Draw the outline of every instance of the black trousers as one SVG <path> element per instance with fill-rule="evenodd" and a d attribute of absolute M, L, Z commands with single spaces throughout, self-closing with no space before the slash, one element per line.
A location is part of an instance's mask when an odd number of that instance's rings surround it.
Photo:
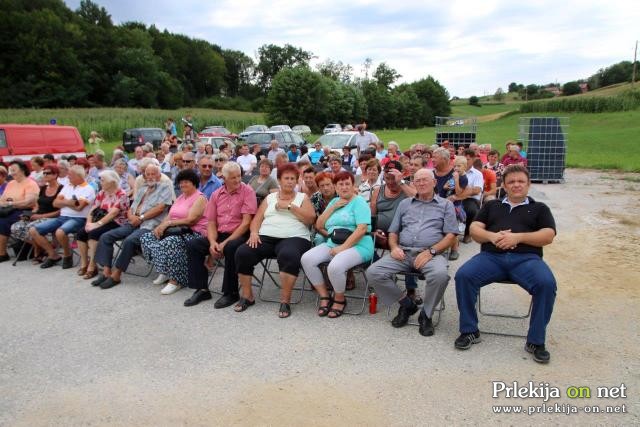
<path fill-rule="evenodd" d="M 287 273 L 294 276 L 298 276 L 301 266 L 300 260 L 303 254 L 311 248 L 311 241 L 297 237 L 285 238 L 283 239 L 260 235 L 261 243 L 254 249 L 245 244 L 240 247 L 236 253 L 236 260 L 237 272 L 246 275 L 252 275 L 255 264 L 256 265 L 266 258 L 276 258 L 278 263 L 279 271 Z"/>
<path fill-rule="evenodd" d="M 479 211 L 480 207 L 479 203 L 476 199 L 472 198 L 467 198 L 462 201 L 463 207 L 467 215 L 466 220 L 466 224 L 464 234 L 464 236 L 468 236 L 470 231 L 470 226 Z"/>
<path fill-rule="evenodd" d="M 188 287 L 194 289 L 207 289 L 208 281 L 208 272 L 204 264 L 205 259 L 209 254 L 210 245 L 208 239 L 204 237 L 200 237 L 187 242 L 188 265 Z M 224 295 L 239 295 L 239 286 L 238 277 L 236 269 L 235 256 L 237 249 L 248 240 L 248 234 L 237 239 L 229 241 L 225 246 L 223 251 L 225 262 L 222 290 Z M 229 237 L 232 233 L 218 233 L 217 242 L 221 242 Z"/>

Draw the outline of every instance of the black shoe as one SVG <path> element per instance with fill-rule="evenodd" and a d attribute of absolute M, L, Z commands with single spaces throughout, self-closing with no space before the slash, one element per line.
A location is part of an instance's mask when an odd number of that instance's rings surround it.
<path fill-rule="evenodd" d="M 63 257 L 62 260 L 62 269 L 68 269 L 73 267 L 73 257 L 71 256 L 67 257 Z"/>
<path fill-rule="evenodd" d="M 232 305 L 238 301 L 240 296 L 236 295 L 223 295 L 222 297 L 217 300 L 214 304 L 214 308 L 216 309 L 220 309 L 228 307 Z"/>
<path fill-rule="evenodd" d="M 454 345 L 456 349 L 465 350 L 470 348 L 472 344 L 479 343 L 481 342 L 481 339 L 479 331 L 472 333 L 463 333 L 455 340 Z"/>
<path fill-rule="evenodd" d="M 110 277 L 108 278 L 99 284 L 101 285 L 99 285 L 101 289 L 108 289 L 113 287 L 121 283 L 121 281 L 115 281 Z"/>
<path fill-rule="evenodd" d="M 188 307 L 197 305 L 198 304 L 203 301 L 212 299 L 211 293 L 207 290 L 203 289 L 197 289 L 190 298 L 184 301 L 184 306 Z"/>
<path fill-rule="evenodd" d="M 61 258 L 55 259 L 47 258 L 40 266 L 40 268 L 45 269 L 55 266 L 59 261 L 60 263 Z"/>
<path fill-rule="evenodd" d="M 399 328 L 405 326 L 408 322 L 409 318 L 418 311 L 419 307 L 412 302 L 411 306 L 407 308 L 401 305 L 398 311 L 397 316 L 393 319 L 391 323 L 393 327 Z"/>
<path fill-rule="evenodd" d="M 425 315 L 425 313 L 423 309 L 419 316 L 419 333 L 423 336 L 430 336 L 434 335 L 434 327 L 431 319 Z"/>
<path fill-rule="evenodd" d="M 107 277 L 100 273 L 97 277 L 97 278 L 92 281 L 91 284 L 93 286 L 98 286 L 107 279 Z"/>
<path fill-rule="evenodd" d="M 550 354 L 545 348 L 544 344 L 539 345 L 533 344 L 527 342 L 525 345 L 525 351 L 533 354 L 533 358 L 535 362 L 542 363 L 548 363 L 550 360 Z"/>
<path fill-rule="evenodd" d="M 10 260 L 10 256 L 7 254 L 0 256 L 0 262 L 10 261 L 8 260 Z"/>

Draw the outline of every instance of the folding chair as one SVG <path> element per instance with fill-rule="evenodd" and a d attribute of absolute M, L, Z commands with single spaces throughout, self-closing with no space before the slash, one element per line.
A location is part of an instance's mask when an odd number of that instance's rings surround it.
<path fill-rule="evenodd" d="M 149 277 L 153 271 L 153 265 L 147 263 L 145 259 L 141 255 L 141 251 L 142 250 L 138 249 L 135 254 L 130 261 L 130 264 L 126 271 L 122 273 L 143 278 Z M 131 264 L 136 265 L 136 256 L 143 260 L 141 261 L 148 266 L 148 270 L 142 270 L 147 272 L 145 273 L 138 273 L 134 271 L 131 271 Z M 122 241 L 117 241 L 113 244 L 117 249 L 114 254 L 113 259 L 114 261 L 119 256 L 122 249 Z"/>
<path fill-rule="evenodd" d="M 263 292 L 266 283 L 265 279 L 268 277 L 270 282 L 272 282 L 279 291 L 281 288 L 279 281 L 275 278 L 274 274 L 279 274 L 279 271 L 275 271 L 268 269 L 275 258 L 267 258 L 259 262 L 263 269 L 260 279 L 254 274 L 254 278 L 258 279 L 259 285 L 258 297 L 259 297 L 261 301 L 280 303 L 279 299 L 274 299 L 267 296 L 263 296 Z M 294 285 L 292 292 L 297 292 L 299 298 L 295 299 L 291 298 L 290 304 L 299 304 L 303 299 L 305 288 L 306 277 L 303 272 L 302 283 L 299 287 Z"/>
<path fill-rule="evenodd" d="M 434 314 L 432 320 L 433 325 L 435 328 L 439 324 L 442 312 L 444 311 L 446 307 L 444 298 L 444 294 L 443 297 L 439 302 L 434 310 Z M 421 273 L 415 270 L 407 273 L 396 273 L 394 280 L 397 284 L 398 276 L 402 276 L 402 280 L 406 282 L 406 277 L 408 276 L 415 277 L 417 282 L 426 280 L 425 276 Z M 394 304 L 389 306 L 387 310 L 387 318 L 392 321 L 392 309 L 398 304 Z M 408 323 L 409 325 L 419 326 L 419 323 L 415 320 L 410 319 Z M 423 303 L 418 304 L 419 309 L 417 313 L 419 314 L 422 309 Z"/>
<path fill-rule="evenodd" d="M 224 257 L 219 259 L 216 259 L 213 268 L 210 270 L 209 275 L 208 287 L 210 291 L 214 293 L 214 294 L 223 295 L 221 287 L 211 289 L 215 274 L 221 267 L 222 269 L 226 268 L 224 261 Z M 254 273 L 253 277 L 257 281 L 252 281 L 252 286 L 260 288 L 262 286 L 258 283 L 259 279 Z"/>
<path fill-rule="evenodd" d="M 354 275 L 359 274 L 363 277 L 363 286 L 359 289 L 357 280 L 355 289 L 345 291 L 345 300 L 350 300 L 361 301 L 361 304 L 357 305 L 361 308 L 357 311 L 349 311 L 349 304 L 345 307 L 344 314 L 359 315 L 364 312 L 371 290 L 368 285 L 368 281 L 365 273 L 367 268 L 372 264 L 372 260 L 370 261 L 353 267 L 347 272 L 352 272 Z M 324 262 L 317 265 L 322 269 L 326 269 L 330 262 Z M 327 286 L 332 297 L 334 293 L 330 285 L 328 283 Z M 320 296 L 318 294 L 316 301 L 316 306 L 319 307 Z"/>
<path fill-rule="evenodd" d="M 478 308 L 478 312 L 482 315 L 490 317 L 495 317 L 502 318 L 523 320 L 528 318 L 531 316 L 532 308 L 532 298 L 529 306 L 528 311 L 524 314 L 517 314 L 504 313 L 493 311 L 483 311 L 482 306 L 482 302 L 481 287 L 478 294 L 478 300 L 477 304 Z M 489 331 L 481 330 L 481 333 L 496 335 L 515 337 L 526 338 L 526 334 L 514 334 L 501 332 Z M 512 281 L 506 280 L 504 281 L 500 281 L 495 283 L 516 285 L 517 287 L 518 284 Z"/>

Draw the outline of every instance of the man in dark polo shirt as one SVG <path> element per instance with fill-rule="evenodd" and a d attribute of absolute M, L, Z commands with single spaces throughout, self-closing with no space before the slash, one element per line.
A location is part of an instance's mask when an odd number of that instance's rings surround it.
<path fill-rule="evenodd" d="M 460 315 L 460 335 L 455 342 L 455 347 L 464 350 L 481 341 L 475 304 L 481 287 L 494 282 L 509 280 L 518 284 L 532 295 L 532 312 L 525 350 L 533 355 L 535 362 L 546 363 L 550 360 L 550 354 L 545 348 L 545 337 L 546 327 L 551 317 L 556 294 L 556 281 L 549 267 L 542 259 L 542 247 L 551 244 L 556 234 L 555 221 L 548 207 L 543 203 L 537 202 L 527 195 L 530 185 L 528 170 L 522 165 L 511 165 L 503 172 L 503 185 L 507 195 L 503 200 L 493 200 L 485 204 L 479 212 L 471 226 L 471 235 L 476 242 L 481 243 L 481 252 L 465 263 L 457 272 L 455 277 L 457 302 Z"/>
<path fill-rule="evenodd" d="M 426 275 L 426 285 L 423 309 L 419 316 L 420 334 L 424 336 L 433 335 L 434 331 L 431 319 L 435 308 L 443 296 L 449 281 L 448 268 L 448 258 L 442 255 L 452 244 L 458 232 L 458 227 L 453 203 L 434 193 L 436 182 L 432 169 L 419 169 L 414 176 L 414 183 L 417 193 L 415 197 L 402 200 L 398 206 L 388 231 L 388 240 L 390 252 L 368 268 L 366 274 L 370 285 L 374 287 L 382 302 L 388 307 L 397 301 L 400 306 L 398 314 L 392 321 L 392 326 L 399 328 L 407 324 L 409 317 L 418 311 L 418 307 L 410 297 L 396 285 L 393 279 L 395 274 L 416 271 Z"/>

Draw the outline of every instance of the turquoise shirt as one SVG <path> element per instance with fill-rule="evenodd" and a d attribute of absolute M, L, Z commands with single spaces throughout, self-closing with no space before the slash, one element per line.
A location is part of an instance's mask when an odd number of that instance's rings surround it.
<path fill-rule="evenodd" d="M 367 231 L 371 232 L 371 211 L 369 205 L 362 197 L 355 195 L 347 205 L 333 212 L 326 222 L 325 225 L 326 230 L 331 234 L 334 228 L 342 228 L 354 231 L 358 224 L 367 224 Z M 374 247 L 373 240 L 370 235 L 365 235 L 353 246 L 358 252 L 362 258 L 362 262 L 366 262 L 372 259 L 374 251 Z M 338 245 L 328 239 L 326 243 L 331 249 Z M 337 202 L 340 198 L 335 198 L 326 206 L 328 208 Z"/>

